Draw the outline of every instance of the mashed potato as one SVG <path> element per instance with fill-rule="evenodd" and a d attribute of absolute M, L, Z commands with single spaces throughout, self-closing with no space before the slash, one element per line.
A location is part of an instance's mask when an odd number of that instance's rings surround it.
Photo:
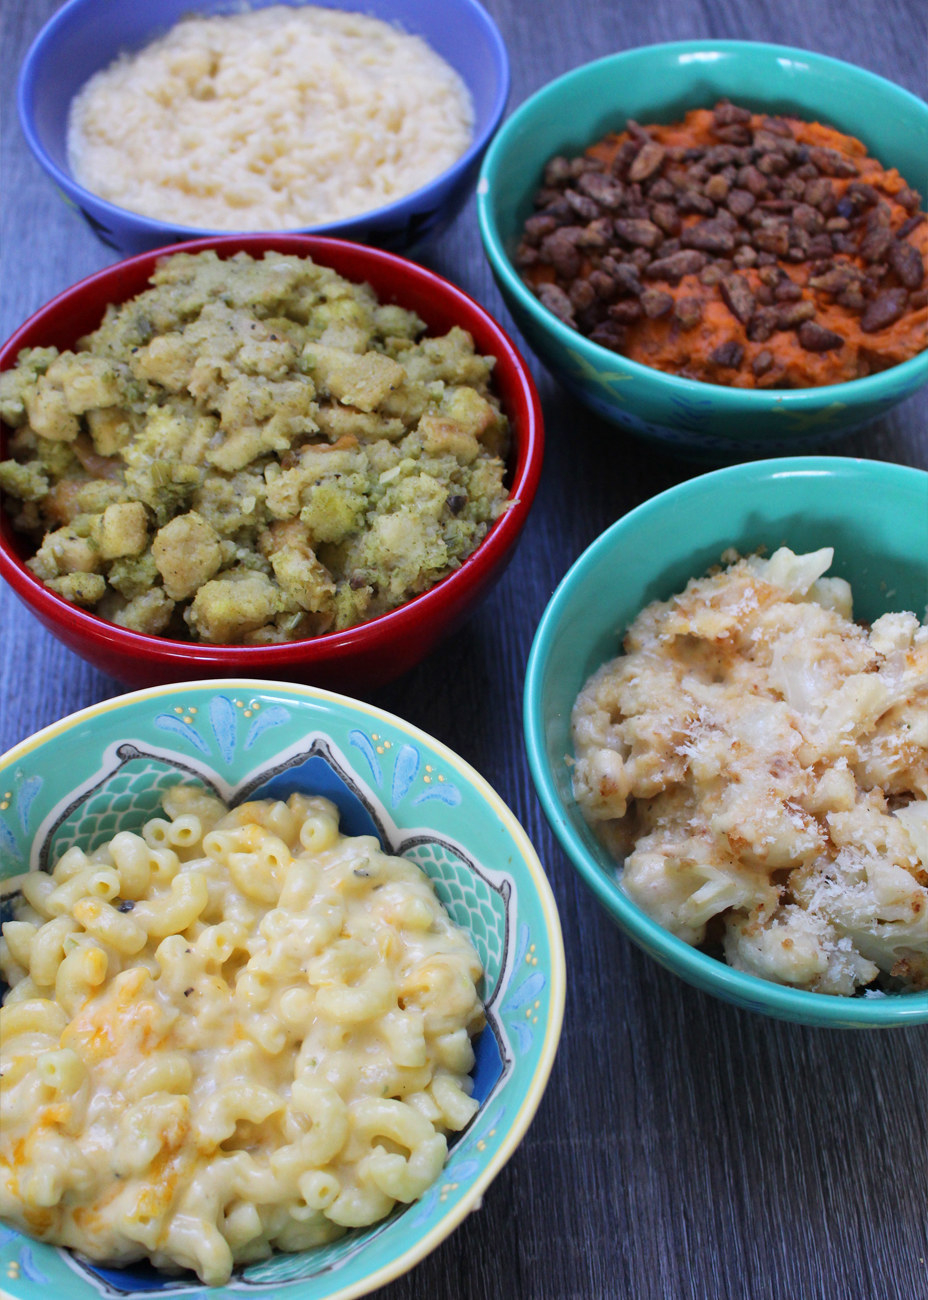
<path fill-rule="evenodd" d="M 887 613 L 868 628 L 851 622 L 851 592 L 844 580 L 822 577 L 832 562 L 831 548 L 798 557 L 784 547 L 769 559 L 733 557 L 728 569 L 691 582 L 682 594 L 644 609 L 626 634 L 624 655 L 601 667 L 585 685 L 573 708 L 574 792 L 585 817 L 622 864 L 622 888 L 650 916 L 689 944 L 721 945 L 731 966 L 777 982 L 831 994 L 850 994 L 865 986 L 928 988 L 928 629 L 911 613 Z"/>
<path fill-rule="evenodd" d="M 192 227 L 222 230 L 276 230 L 336 221 L 384 206 L 418 189 L 454 163 L 470 146 L 474 114 L 468 91 L 456 72 L 421 39 L 368 16 L 311 6 L 277 6 L 239 14 L 187 19 L 138 53 L 126 54 L 91 79 L 73 100 L 69 122 L 68 147 L 70 169 L 80 184 L 110 202 L 141 214 Z"/>

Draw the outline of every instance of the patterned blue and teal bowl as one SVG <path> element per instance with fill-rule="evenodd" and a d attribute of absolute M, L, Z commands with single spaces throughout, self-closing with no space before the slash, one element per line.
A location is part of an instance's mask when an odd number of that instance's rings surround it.
<path fill-rule="evenodd" d="M 578 67 L 538 90 L 505 121 L 486 154 L 477 188 L 478 217 L 485 253 L 515 323 L 538 356 L 573 397 L 607 421 L 648 440 L 695 457 L 716 460 L 783 452 L 801 453 L 875 420 L 928 382 L 928 350 L 902 364 L 864 378 L 818 388 L 787 390 L 749 390 L 693 381 L 658 371 L 595 344 L 555 318 L 523 283 L 512 259 L 547 160 L 558 154 L 574 155 L 633 118 L 642 123 L 679 121 L 689 108 L 710 107 L 722 97 L 754 109 L 826 122 L 859 139 L 885 167 L 895 167 L 923 197 L 928 191 L 928 106 L 913 94 L 859 67 L 807 51 L 755 42 L 697 40 L 633 48 Z"/>
<path fill-rule="evenodd" d="M 468 1128 L 453 1140 L 442 1176 L 422 1198 L 368 1229 L 355 1230 L 334 1244 L 298 1254 L 281 1254 L 237 1270 L 225 1288 L 202 1287 L 192 1274 L 180 1279 L 156 1274 L 151 1268 L 108 1269 L 0 1226 L 0 1289 L 22 1300 L 138 1299 L 172 1294 L 238 1298 L 252 1294 L 292 1300 L 348 1300 L 395 1280 L 437 1246 L 474 1208 L 524 1136 L 544 1091 L 559 1040 L 565 993 L 565 965 L 557 910 L 539 859 L 514 815 L 482 777 L 441 743 L 389 713 L 323 690 L 244 679 L 160 687 L 129 694 L 76 713 L 21 743 L 0 759 L 0 877 L 48 868 L 71 844 L 94 847 L 123 829 L 137 829 L 159 806 L 164 788 L 193 778 L 229 802 L 303 792 L 324 794 L 338 805 L 345 834 L 377 834 L 387 852 L 411 858 L 429 875 L 452 918 L 468 930 L 484 965 L 487 1024 L 476 1044 L 475 1093 L 481 1106 Z"/>

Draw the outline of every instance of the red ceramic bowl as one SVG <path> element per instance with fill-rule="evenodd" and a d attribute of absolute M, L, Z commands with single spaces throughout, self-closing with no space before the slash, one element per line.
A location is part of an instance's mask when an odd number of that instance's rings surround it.
<path fill-rule="evenodd" d="M 51 591 L 25 566 L 31 546 L 13 532 L 7 519 L 0 519 L 0 573 L 41 622 L 70 649 L 129 688 L 221 676 L 272 677 L 357 693 L 392 680 L 420 661 L 471 613 L 505 570 L 525 522 L 538 485 L 543 453 L 543 422 L 537 393 L 526 364 L 504 330 L 478 303 L 448 281 L 414 263 L 387 252 L 324 237 L 293 235 L 235 236 L 197 240 L 145 253 L 111 266 L 64 291 L 36 313 L 0 348 L 0 371 L 14 366 L 18 352 L 26 346 L 55 346 L 64 351 L 98 326 L 109 303 L 125 301 L 143 290 L 158 258 L 172 252 L 214 249 L 221 258 L 243 250 L 257 257 L 269 250 L 309 256 L 353 281 L 370 283 L 381 302 L 396 303 L 421 315 L 431 333 L 442 334 L 456 324 L 472 333 L 477 351 L 497 358 L 493 382 L 512 428 L 508 508 L 461 567 L 428 591 L 380 617 L 339 632 L 273 646 L 221 646 L 182 641 L 130 632 L 70 603 Z"/>

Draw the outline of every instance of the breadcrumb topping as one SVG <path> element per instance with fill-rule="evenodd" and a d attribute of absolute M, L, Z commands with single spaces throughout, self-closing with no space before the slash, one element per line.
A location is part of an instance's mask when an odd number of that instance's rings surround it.
<path fill-rule="evenodd" d="M 601 667 L 584 686 L 573 710 L 574 792 L 581 810 L 621 866 L 622 889 L 654 919 L 688 943 L 721 950 L 730 966 L 779 983 L 830 994 L 849 995 L 865 987 L 928 989 L 928 628 L 912 613 L 886 613 L 869 628 L 852 621 L 851 589 L 842 579 L 824 577 L 834 557 L 831 547 L 802 556 L 782 547 L 769 558 L 724 555 L 728 568 L 690 582 L 683 593 L 644 608 L 625 635 L 624 654 Z"/>

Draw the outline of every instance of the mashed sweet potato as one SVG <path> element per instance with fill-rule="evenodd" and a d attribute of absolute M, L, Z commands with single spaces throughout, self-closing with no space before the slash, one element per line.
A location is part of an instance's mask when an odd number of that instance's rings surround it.
<path fill-rule="evenodd" d="M 547 307 L 590 338 L 641 363 L 688 378 L 733 386 L 794 388 L 848 381 L 901 363 L 928 347 L 928 296 L 925 291 L 928 227 L 919 199 L 896 170 L 884 168 L 858 141 L 827 125 L 788 117 L 766 117 L 724 102 L 711 109 L 694 109 L 674 125 L 629 126 L 592 145 L 581 158 L 552 158 L 516 256 L 523 275 Z"/>

